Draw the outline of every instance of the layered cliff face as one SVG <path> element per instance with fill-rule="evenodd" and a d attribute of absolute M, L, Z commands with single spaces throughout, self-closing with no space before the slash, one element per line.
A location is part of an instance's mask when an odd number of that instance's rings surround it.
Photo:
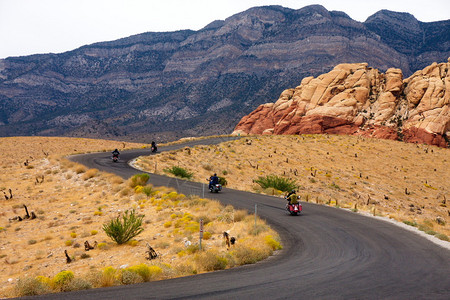
<path fill-rule="evenodd" d="M 268 99 L 275 99 L 281 90 L 295 85 L 305 76 L 316 76 L 330 70 L 339 63 L 364 62 L 383 71 L 393 67 L 402 69 L 406 76 L 434 61 L 441 61 L 450 55 L 450 21 L 422 23 L 410 15 L 386 11 L 379 12 L 363 23 L 355 21 L 342 12 L 328 11 L 322 6 L 315 5 L 296 10 L 275 6 L 253 8 L 221 21 L 215 21 L 199 31 L 183 31 L 159 33 L 149 32 L 115 41 L 93 44 L 66 53 L 9 58 L 0 61 L 0 136 L 31 135 L 58 135 L 129 139 L 133 136 L 145 141 L 145 135 L 154 135 L 161 132 L 174 137 L 230 133 L 240 118 Z"/>
<path fill-rule="evenodd" d="M 279 99 L 274 103 L 268 103 L 261 105 L 253 112 L 242 118 L 234 130 L 234 134 L 309 134 L 326 133 L 359 135 L 390 139 L 395 139 L 447 147 L 450 135 L 450 58 L 448 63 L 433 64 L 405 79 L 400 69 L 389 69 L 384 73 L 369 67 L 366 63 L 352 64 L 340 64 L 331 71 L 316 78 L 312 77 L 304 78 L 298 87 L 283 91 Z"/>

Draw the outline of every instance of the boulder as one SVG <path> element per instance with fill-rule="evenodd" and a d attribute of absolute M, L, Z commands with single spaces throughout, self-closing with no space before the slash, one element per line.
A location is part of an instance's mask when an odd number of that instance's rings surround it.
<path fill-rule="evenodd" d="M 304 78 L 299 86 L 283 91 L 276 102 L 261 105 L 254 111 L 241 119 L 233 132 L 243 134 L 310 134 L 327 133 L 360 135 L 386 139 L 402 139 L 407 142 L 425 143 L 447 148 L 450 135 L 450 62 L 436 63 L 416 72 L 405 80 L 400 69 L 389 68 L 384 74 L 370 67 L 366 63 L 344 64 L 337 65 L 333 70 L 316 78 L 311 77 Z"/>

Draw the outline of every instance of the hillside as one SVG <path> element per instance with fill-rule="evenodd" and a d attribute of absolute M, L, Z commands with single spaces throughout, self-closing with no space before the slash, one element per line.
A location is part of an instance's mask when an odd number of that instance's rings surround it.
<path fill-rule="evenodd" d="M 178 137 L 230 133 L 239 119 L 261 104 L 277 98 L 279 91 L 294 86 L 305 76 L 315 76 L 328 71 L 338 64 L 364 62 L 383 71 L 389 68 L 399 68 L 407 76 L 433 62 L 446 60 L 450 55 L 450 20 L 427 23 L 416 20 L 412 15 L 382 10 L 370 17 L 363 23 L 355 21 L 342 12 L 328 11 L 322 6 L 315 5 L 296 10 L 276 6 L 256 7 L 210 24 L 198 31 L 149 32 L 114 41 L 92 44 L 65 53 L 12 57 L 0 60 L 0 136 L 32 135 L 94 137 L 145 141 L 174 139 Z"/>
<path fill-rule="evenodd" d="M 433 64 L 416 72 L 408 78 L 403 80 L 402 70 L 390 68 L 384 74 L 366 64 L 340 64 L 331 71 L 316 77 L 305 77 L 299 86 L 283 91 L 277 102 L 263 104 L 250 114 L 242 118 L 234 130 L 234 134 L 310 134 L 325 133 L 359 135 L 417 143 L 424 143 L 448 148 L 450 144 L 450 59 L 447 63 Z"/>
<path fill-rule="evenodd" d="M 145 147 L 150 145 L 89 139 L 48 137 L 13 137 L 0 139 L 0 150 L 2 154 L 0 183 L 0 298 L 33 295 L 136 283 L 184 276 L 228 268 L 258 261 L 267 257 L 280 247 L 278 235 L 262 220 L 257 221 L 257 232 L 254 231 L 255 219 L 244 211 L 222 206 L 216 201 L 186 196 L 164 187 L 140 186 L 114 175 L 87 168 L 63 158 L 67 155 L 94 151 L 109 152 L 116 148 L 120 150 Z M 127 243 L 119 245 L 106 235 L 103 225 L 133 209 L 143 217 L 143 232 Z M 198 252 L 199 222 L 201 217 L 204 221 L 203 252 Z M 223 235 L 224 230 L 237 239 L 236 243 L 228 252 Z M 147 242 L 157 253 L 157 259 L 148 261 Z M 86 252 L 85 244 L 86 240 L 94 248 Z M 67 263 L 64 251 L 68 252 L 71 262 Z M 26 218 L 25 204 L 32 218 Z"/>
<path fill-rule="evenodd" d="M 167 174 L 164 169 L 179 166 L 194 174 L 192 181 L 205 182 L 214 173 L 227 179 L 229 188 L 279 195 L 280 199 L 274 198 L 274 206 L 284 207 L 284 202 L 279 191 L 272 189 L 264 189 L 255 182 L 258 178 L 273 175 L 294 180 L 303 201 L 344 208 L 385 217 L 414 226 L 432 235 L 440 233 L 439 237 L 448 241 L 450 236 L 450 212 L 448 208 L 450 189 L 448 182 L 450 163 L 449 149 L 355 136 L 331 135 L 266 135 L 262 136 L 252 136 L 214 146 L 198 146 L 139 158 L 134 164 L 141 169 L 155 171 L 161 174 Z"/>

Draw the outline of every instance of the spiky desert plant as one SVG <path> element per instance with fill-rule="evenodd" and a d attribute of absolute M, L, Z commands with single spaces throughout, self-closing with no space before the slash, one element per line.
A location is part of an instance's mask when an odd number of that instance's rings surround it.
<path fill-rule="evenodd" d="M 293 190 L 297 188 L 297 185 L 293 179 L 282 177 L 275 175 L 270 175 L 263 177 L 259 177 L 255 182 L 265 189 L 270 188 L 274 188 L 278 190 L 286 192 L 289 191 Z"/>
<path fill-rule="evenodd" d="M 190 179 L 193 177 L 193 173 L 192 173 L 181 167 L 175 166 L 170 167 L 172 168 L 165 168 L 164 171 L 168 173 L 170 173 L 178 177 L 189 179 Z"/>
<path fill-rule="evenodd" d="M 142 227 L 142 221 L 145 215 L 136 215 L 135 210 L 127 211 L 123 215 L 111 220 L 103 225 L 103 229 L 108 236 L 118 244 L 123 244 L 127 242 L 138 235 L 144 230 Z"/>

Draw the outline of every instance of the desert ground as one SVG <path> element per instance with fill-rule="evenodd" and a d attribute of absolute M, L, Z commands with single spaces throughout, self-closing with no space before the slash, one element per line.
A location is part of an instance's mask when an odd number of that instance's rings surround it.
<path fill-rule="evenodd" d="M 134 163 L 138 168 L 162 174 L 168 174 L 163 170 L 175 166 L 179 166 L 193 173 L 193 180 L 203 182 L 214 173 L 226 178 L 229 188 L 265 193 L 282 196 L 282 192 L 272 189 L 264 190 L 254 181 L 263 176 L 274 175 L 290 178 L 296 181 L 301 201 L 305 201 L 347 209 L 377 216 L 382 216 L 413 226 L 446 242 L 450 235 L 450 212 L 447 203 L 450 197 L 450 187 L 448 180 L 450 173 L 450 149 L 440 148 L 433 146 L 351 136 L 335 135 L 312 135 L 288 136 L 262 135 L 264 136 L 249 136 L 239 140 L 228 142 L 215 146 L 198 146 L 141 158 Z M 282 207 L 284 200 L 273 200 Z"/>
<path fill-rule="evenodd" d="M 247 263 L 253 263 L 268 256 L 281 247 L 277 233 L 259 219 L 254 227 L 254 218 L 245 212 L 222 206 L 217 202 L 196 197 L 187 197 L 165 187 L 135 186 L 128 180 L 74 163 L 64 158 L 68 155 L 100 151 L 109 152 L 116 148 L 120 150 L 145 147 L 150 145 L 111 141 L 73 138 L 29 137 L 0 138 L 1 167 L 0 178 L 0 297 L 11 297 L 133 283 L 169 278 L 228 268 Z M 103 225 L 127 211 L 135 210 L 139 215 L 144 215 L 143 224 L 144 231 L 126 244 L 118 245 L 104 233 Z M 198 249 L 200 218 L 205 221 L 203 252 Z M 236 244 L 229 249 L 222 234 L 226 231 L 236 239 Z M 159 254 L 156 259 L 148 260 L 148 244 Z M 85 252 L 85 241 L 97 247 Z M 24 205 L 36 218 L 25 218 L 26 213 Z M 67 264 L 65 249 L 71 261 Z M 142 270 L 147 271 L 146 276 L 140 275 Z"/>

